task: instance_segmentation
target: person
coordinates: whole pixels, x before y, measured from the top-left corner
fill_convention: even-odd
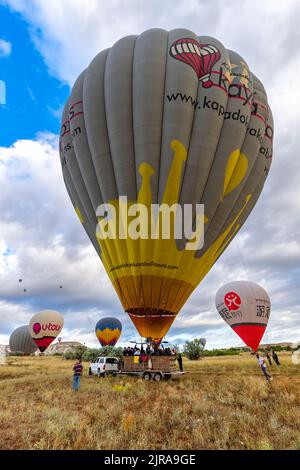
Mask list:
[[[272,366],[272,363],[270,355],[267,351],[265,355],[268,361],[270,366]]]
[[[180,371],[183,371],[183,366],[182,355],[179,353],[177,357],[177,360],[179,365]]]
[[[74,364],[73,369],[74,373],[72,389],[75,391],[77,391],[79,390],[80,382],[80,377],[82,376],[83,368],[81,361],[81,359],[80,359]]]
[[[276,350],[271,349],[272,357],[277,366],[281,365],[280,364],[278,356],[276,352],[274,351]]]
[[[267,369],[266,363],[262,357],[261,358],[258,352],[256,355],[256,357],[258,360],[259,366],[260,366],[263,373],[267,381],[269,382],[274,379],[272,377],[272,376],[268,374]]]

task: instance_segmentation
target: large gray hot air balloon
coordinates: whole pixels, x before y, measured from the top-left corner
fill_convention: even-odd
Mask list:
[[[9,343],[10,349],[12,353],[16,352],[21,353],[25,355],[29,355],[33,353],[37,350],[37,346],[34,343],[32,339],[30,334],[28,324],[23,326],[19,327],[13,331],[9,339]]]
[[[127,36],[97,55],[76,81],[63,113],[60,141],[60,154],[64,180],[69,196],[81,222],[100,257],[125,310],[142,336],[160,340],[167,332],[182,307],[195,288],[208,272],[246,220],[260,195],[271,164],[272,152],[273,122],[264,87],[252,72],[244,59],[236,53],[228,50],[216,39],[197,35],[187,29],[177,29],[169,32],[159,29],[153,29],[136,36]],[[172,234],[171,239],[149,237],[149,216],[140,217],[140,231],[144,233],[137,240],[127,234],[134,217],[124,209],[126,201],[133,211],[136,201],[149,208],[151,203],[163,203],[169,207],[176,203],[193,205],[194,225],[198,229],[204,220],[204,245],[190,249],[188,234],[178,239]],[[196,203],[204,204],[204,217],[195,210]],[[98,208],[101,203],[110,204],[110,209],[102,213]],[[110,230],[110,236],[105,238],[105,230]],[[155,226],[160,222],[161,213]]]

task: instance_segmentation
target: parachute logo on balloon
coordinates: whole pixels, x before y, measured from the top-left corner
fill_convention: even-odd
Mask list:
[[[229,311],[233,311],[238,310],[241,304],[241,299],[239,296],[239,295],[234,292],[228,292],[224,297],[224,301],[229,310]]]
[[[213,66],[217,63],[221,56],[220,52],[216,46],[208,44],[201,44],[198,40],[187,38],[183,38],[175,41],[170,48],[170,56],[192,67],[196,73],[199,80],[204,88],[208,88],[212,87],[213,83],[211,79],[211,74]]]

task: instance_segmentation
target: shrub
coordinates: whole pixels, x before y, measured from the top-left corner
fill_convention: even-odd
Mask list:
[[[203,354],[203,346],[200,341],[200,339],[195,338],[197,339],[195,339],[191,341],[186,341],[183,347],[183,354],[191,360],[196,360],[200,359]]]

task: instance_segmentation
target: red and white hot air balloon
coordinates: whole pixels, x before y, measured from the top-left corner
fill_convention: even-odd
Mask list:
[[[220,52],[216,46],[208,44],[202,44],[197,40],[189,38],[183,38],[175,41],[170,48],[170,56],[191,66],[195,71],[199,80],[204,88],[210,88],[213,84],[211,80],[211,75],[212,69],[221,56]]]
[[[257,351],[259,345],[265,331],[269,319],[271,306],[270,300],[266,291],[256,283],[248,281],[235,281],[224,285],[217,292],[215,301],[217,310],[226,323],[237,333],[247,346],[249,346],[253,351]]]
[[[32,317],[29,324],[29,331],[34,342],[37,346],[39,348],[40,352],[44,352],[47,348],[54,340],[57,336],[58,337],[63,327],[64,321],[63,316],[59,312],[52,310],[43,310]]]

